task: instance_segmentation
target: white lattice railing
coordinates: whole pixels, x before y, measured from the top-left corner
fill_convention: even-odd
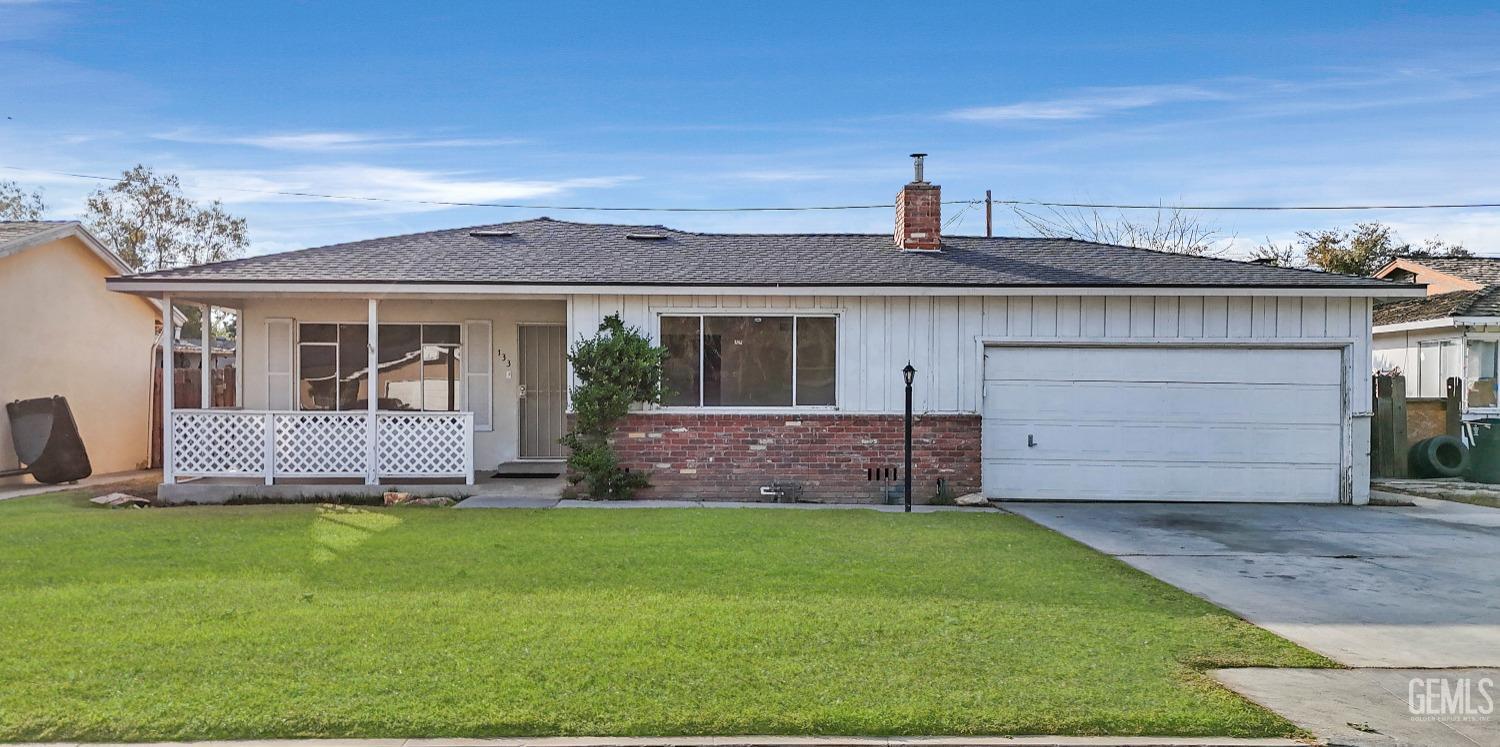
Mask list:
[[[381,478],[463,478],[467,483],[473,480],[473,415],[466,412],[377,412],[373,419],[364,411],[325,412],[216,410],[177,410],[172,412],[171,463],[173,477],[261,477],[270,485],[277,478],[363,477],[370,481]],[[375,470],[370,469],[372,439]]]

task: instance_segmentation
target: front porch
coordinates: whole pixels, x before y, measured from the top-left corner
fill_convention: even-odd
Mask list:
[[[370,297],[242,293],[229,297],[217,294],[161,295],[169,303],[198,306],[204,319],[225,308],[234,312],[236,370],[242,381],[231,406],[178,409],[170,377],[164,377],[162,402],[163,476],[159,497],[176,502],[219,502],[248,495],[289,499],[324,494],[377,494],[393,489],[420,495],[470,496],[502,489],[496,470],[517,462],[559,474],[566,391],[567,300],[561,297],[503,296],[472,298],[390,296]],[[161,365],[173,365],[168,346]],[[175,340],[178,333],[170,325],[164,334]]]

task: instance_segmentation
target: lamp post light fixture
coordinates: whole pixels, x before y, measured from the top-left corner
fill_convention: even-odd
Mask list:
[[[905,386],[905,417],[904,440],[904,512],[910,512],[912,504],[912,441],[913,419],[913,384],[916,370],[909,362],[902,370]]]

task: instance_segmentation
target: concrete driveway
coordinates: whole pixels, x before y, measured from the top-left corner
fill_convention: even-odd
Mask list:
[[[1004,503],[1002,507],[1106,553],[1343,664],[1356,667],[1430,668],[1500,666],[1500,510],[1418,498],[1416,507],[1362,507],[1258,504]]]

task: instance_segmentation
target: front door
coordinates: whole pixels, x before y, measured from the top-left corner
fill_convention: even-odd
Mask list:
[[[565,432],[566,346],[566,326],[561,324],[525,324],[518,327],[519,343],[519,457],[523,459],[562,459],[566,454],[559,440]]]

